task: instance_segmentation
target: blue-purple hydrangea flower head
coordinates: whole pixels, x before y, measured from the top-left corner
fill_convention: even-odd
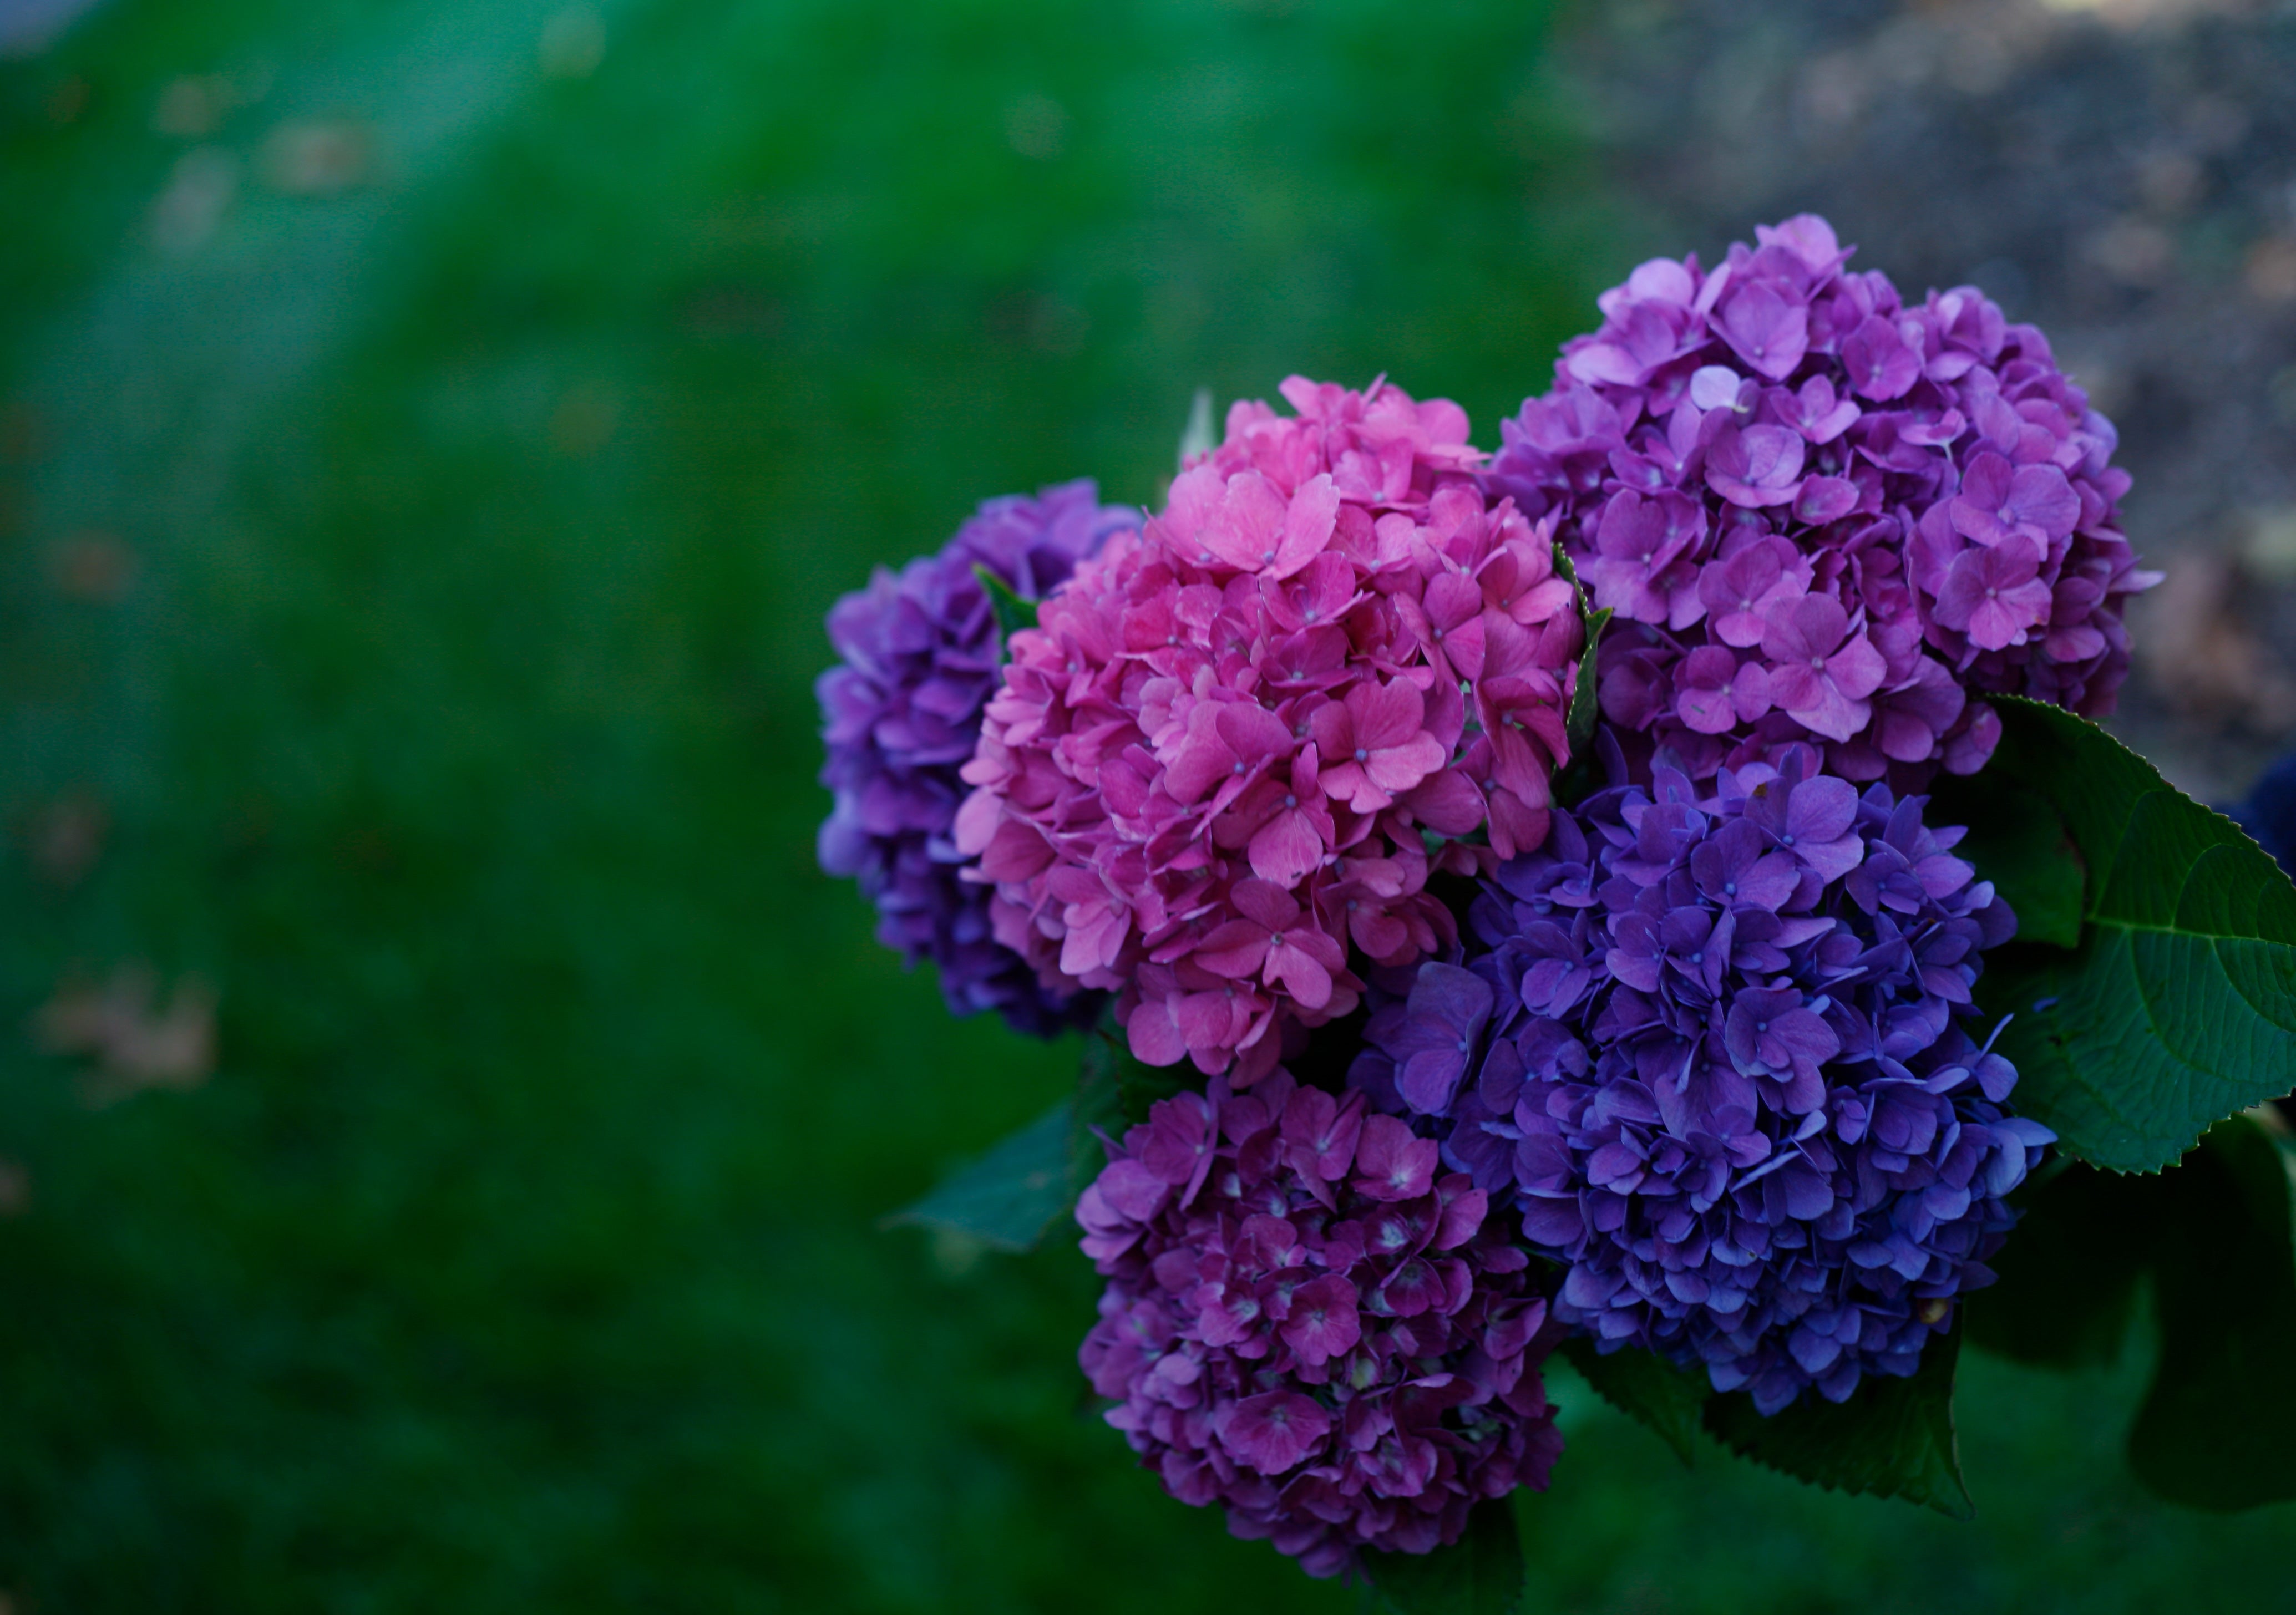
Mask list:
[[[2054,1135],[2005,1111],[2017,1073],[1967,1029],[1981,951],[2014,933],[2012,912],[1951,848],[1962,832],[1923,824],[1923,800],[1809,773],[1809,751],[1793,747],[1779,762],[1723,771],[1704,796],[1680,774],[1661,767],[1652,789],[1613,787],[1556,818],[1546,847],[1500,866],[1472,912],[1480,952],[1466,964],[1423,964],[1407,998],[1378,1012],[1350,1081],[1441,1138],[1446,1160],[1490,1193],[1516,1196],[1531,1247],[1566,1267],[1555,1315],[1606,1349],[1644,1346],[1775,1413],[1810,1386],[1840,1401],[1868,1373],[1911,1374],[1927,1340],[1949,1327],[1956,1298],[1992,1278],[1984,1264],[2014,1221],[2005,1201]]]
[[[1504,1215],[1462,1173],[1443,1171],[1437,1146],[1396,1117],[1367,1114],[1364,1097],[1298,1086],[1282,1067],[1239,1096],[1223,1078],[1153,1106],[1148,1121],[1131,1128],[1077,1208],[1086,1252],[1110,1280],[1079,1359],[1095,1390],[1117,1403],[1105,1415],[1183,1502],[1225,1504],[1234,1535],[1271,1540],[1317,1577],[1349,1569],[1360,1548],[1422,1553],[1459,1539],[1473,1504],[1525,1485],[1542,1488],[1561,1444],[1538,1367],[1557,1334]]]
[[[818,859],[830,874],[855,877],[880,912],[879,939],[911,961],[931,959],[953,1013],[996,1009],[1018,1029],[1047,1036],[1094,1018],[1100,995],[1054,996],[1040,986],[1035,971],[994,939],[988,916],[989,889],[958,880],[962,859],[948,839],[951,824],[967,790],[957,772],[974,753],[985,705],[997,685],[1001,635],[993,603],[973,569],[983,567],[1027,600],[1043,599],[1114,532],[1137,526],[1136,512],[1101,504],[1090,480],[985,502],[939,553],[913,560],[898,575],[880,567],[868,587],[842,597],[828,615],[828,633],[840,660],[816,681],[828,758],[820,779],[833,792],[833,808],[819,832]]]

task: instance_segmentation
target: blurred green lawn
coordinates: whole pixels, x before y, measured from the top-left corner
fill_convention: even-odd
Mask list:
[[[1073,1055],[946,1019],[932,984],[875,949],[861,904],[812,865],[820,613],[873,564],[936,545],[976,499],[1092,471],[1116,498],[1156,498],[1194,385],[1264,395],[1290,370],[1459,398],[1486,440],[1624,260],[1540,76],[1541,18],[1509,4],[622,0],[574,12],[521,0],[119,0],[50,53],[0,70],[0,809],[20,833],[0,881],[0,1150],[29,1171],[30,1209],[0,1226],[0,1582],[20,1610],[1345,1611],[1360,1602],[1168,1500],[1080,1405],[1072,1355],[1095,1287],[1072,1249],[965,1267],[874,1219],[1050,1102]],[[2146,1502],[2116,1455],[2140,1364],[2070,1381],[1974,1361],[1961,1408],[1977,1525],[1815,1493],[1708,1454],[1695,1472],[1567,1385],[1572,1445],[1551,1496],[1525,1503],[1536,1608],[1650,1611],[2285,1608],[2288,1510],[2219,1521]],[[15,1032],[64,975],[133,959],[220,985],[220,1068],[205,1087],[88,1108],[71,1070]],[[92,874],[62,888],[20,851],[25,828],[67,791],[98,794],[112,828]],[[125,544],[134,576],[111,591],[58,576],[91,531]]]

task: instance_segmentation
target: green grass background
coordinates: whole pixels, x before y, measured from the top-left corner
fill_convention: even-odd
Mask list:
[[[1194,386],[1264,396],[1291,370],[1460,398],[1485,440],[1634,255],[1553,97],[1537,10],[1472,0],[599,0],[606,52],[587,78],[545,77],[537,44],[559,6],[516,0],[117,0],[46,55],[0,67],[0,808],[17,824],[69,788],[99,791],[114,828],[94,873],[59,893],[12,853],[0,876],[0,1149],[30,1172],[30,1210],[0,1225],[0,1586],[28,1611],[1346,1611],[1360,1602],[1168,1499],[1080,1404],[1073,1357],[1095,1285],[1070,1248],[967,1266],[874,1220],[1050,1102],[1074,1054],[945,1018],[932,983],[874,948],[863,906],[812,865],[820,613],[872,565],[936,545],[978,498],[1090,471],[1128,501],[1157,497]],[[1566,1384],[1571,1445],[1551,1494],[1523,1504],[1535,1610],[1647,1611],[2289,1608],[2287,1509],[2218,1521],[2146,1501],[2117,1457],[2142,1365],[2065,1380],[1973,1360],[1960,1407],[1977,1524],[1813,1492],[1708,1453],[1694,1471]],[[207,1086],[94,1111],[16,1029],[68,970],[139,958],[220,984],[220,1068]],[[263,179],[273,131],[306,119],[356,119],[373,138],[371,182],[331,198],[282,194]],[[149,212],[193,143],[241,176],[211,236],[186,253],[154,246]],[[197,143],[154,132],[152,111],[176,76],[221,72],[265,93]],[[55,547],[85,529],[117,535],[138,570],[115,603],[68,600],[53,584]]]

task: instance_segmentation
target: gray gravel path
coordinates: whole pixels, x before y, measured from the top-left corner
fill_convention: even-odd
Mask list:
[[[1807,209],[1826,214],[1860,256],[1913,290],[1974,281],[2017,318],[2038,322],[2122,433],[2121,459],[2136,479],[2124,512],[2132,538],[2171,578],[2132,615],[2139,660],[2115,726],[2189,788],[2220,799],[2243,789],[2270,756],[2296,740],[2296,5],[2169,0],[1980,0],[1909,5],[1857,0],[1626,0],[1585,10],[1556,60],[1557,92],[1595,130],[1637,213],[1633,230],[1650,251],[1715,253],[1754,225]]]

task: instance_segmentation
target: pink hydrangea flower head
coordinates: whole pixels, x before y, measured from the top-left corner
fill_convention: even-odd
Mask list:
[[[1083,1248],[1109,1282],[1078,1359],[1095,1390],[1117,1403],[1104,1416],[1182,1501],[1225,1504],[1234,1535],[1270,1540],[1317,1577],[1349,1570],[1362,1548],[1423,1553],[1459,1539],[1474,1503],[1525,1484],[1542,1488],[1562,1443],[1538,1370],[1558,1332],[1509,1226],[1464,1174],[1443,1170],[1438,1146],[1396,1116],[1367,1114],[1364,1095],[1297,1086],[1281,1068],[1243,1095],[1224,1081],[1155,1104],[1147,1122],[1132,1127],[1077,1208]]]
[[[1292,377],[1282,389],[1296,415],[1243,401],[1230,411],[1225,441],[1183,469],[1160,514],[1112,540],[1043,604],[1037,627],[1013,635],[1002,688],[988,704],[954,839],[993,897],[994,931],[1060,989],[1109,988],[1136,1056],[1159,1066],[1185,1059],[1245,1086],[1281,1060],[1286,1040],[1354,1009],[1367,966],[1406,966],[1455,939],[1451,915],[1424,888],[1432,870],[1472,873],[1539,845],[1547,830],[1552,772],[1568,758],[1565,716],[1583,634],[1571,584],[1554,570],[1552,529],[1480,488],[1465,414],[1446,400],[1420,403],[1382,381],[1361,393]]]
[[[1702,781],[1803,742],[1821,747],[1829,772],[1918,791],[1935,773],[1981,767],[1999,731],[1985,693],[2030,695],[2092,717],[2111,711],[2129,663],[2124,606],[2157,577],[2139,570],[2118,517],[2128,475],[2111,463],[2115,431],[2056,365],[2046,339],[1968,286],[1908,302],[1882,274],[1852,272],[1830,225],[1807,215],[1759,231],[1710,273],[1695,258],[1652,260],[1598,299],[1604,324],[1565,345],[1552,389],[1508,422],[1484,481],[1535,518],[1552,518],[1598,603],[1617,613],[1601,655],[1601,707],[1641,769],[1660,759]]]

